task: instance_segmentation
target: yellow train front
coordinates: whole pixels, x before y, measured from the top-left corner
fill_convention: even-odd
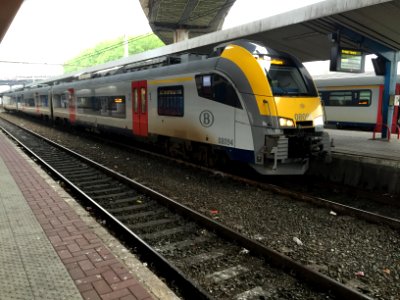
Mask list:
[[[267,175],[285,175],[304,174],[308,168],[310,157],[330,157],[330,141],[328,133],[324,132],[324,123],[323,108],[312,78],[302,64],[292,56],[263,46],[258,43],[246,41],[237,41],[226,45],[219,49],[221,59],[219,63],[220,68],[225,70],[230,69],[229,74],[235,74],[237,87],[241,95],[249,116],[254,148],[254,162],[252,166],[257,172]]]

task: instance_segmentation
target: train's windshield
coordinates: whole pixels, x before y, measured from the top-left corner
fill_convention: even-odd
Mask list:
[[[284,58],[274,57],[265,55],[263,56],[256,57],[258,62],[262,67],[267,77],[272,90],[273,96],[314,96],[313,93],[308,90],[303,76],[299,68],[288,58]]]

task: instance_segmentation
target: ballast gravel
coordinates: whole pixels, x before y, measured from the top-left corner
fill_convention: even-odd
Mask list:
[[[390,300],[400,299],[400,233],[386,226],[374,224],[348,216],[332,213],[329,209],[324,209],[221,177],[218,173],[212,174],[141,153],[130,152],[96,142],[24,119],[18,118],[10,114],[2,113],[2,116],[19,125],[28,128],[99,162],[172,198],[187,206],[220,222],[274,249],[311,268],[358,290],[371,298]]]

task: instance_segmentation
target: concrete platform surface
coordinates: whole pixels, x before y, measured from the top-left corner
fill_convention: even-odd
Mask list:
[[[373,135],[373,132],[360,131],[342,130],[326,129],[333,141],[334,146],[333,151],[336,152],[345,153],[379,158],[383,158],[400,161],[400,139],[397,139],[397,134],[392,134],[389,142],[387,139],[382,139],[380,133],[376,133],[376,139],[372,139]]]
[[[143,266],[124,247],[88,216],[88,213],[66,195],[61,195],[54,189],[55,183],[1,133],[0,135],[0,299],[38,299],[89,299],[93,300],[100,299],[146,300],[153,299],[178,299],[166,286],[147,270],[143,271]],[[136,275],[143,272],[143,278],[139,279]],[[109,249],[118,253],[118,258]]]

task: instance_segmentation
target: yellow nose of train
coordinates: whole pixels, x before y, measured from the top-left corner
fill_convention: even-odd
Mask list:
[[[323,130],[323,111],[320,99],[312,79],[302,64],[292,56],[263,46],[258,43],[237,41],[225,47],[221,57],[231,61],[241,70],[249,83],[250,89],[239,91],[244,95],[252,95],[257,107],[257,111],[251,109],[251,104],[247,108],[251,122],[256,156],[254,167],[265,174],[303,174],[307,168],[309,158],[315,154],[330,153],[329,142],[329,136]]]

